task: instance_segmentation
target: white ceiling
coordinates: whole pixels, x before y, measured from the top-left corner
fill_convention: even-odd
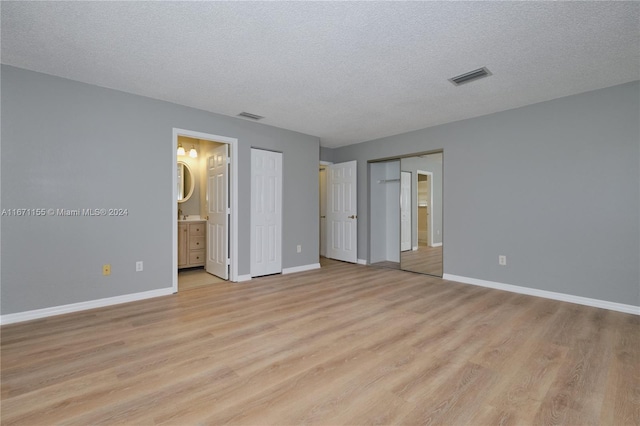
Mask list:
[[[157,2],[1,2],[1,58],[3,63],[232,116],[244,111],[264,116],[262,123],[319,136],[323,147],[342,146],[503,110],[640,79],[640,2]],[[456,88],[446,79],[485,65],[494,75]]]

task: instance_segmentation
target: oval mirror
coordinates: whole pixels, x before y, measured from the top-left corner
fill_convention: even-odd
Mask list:
[[[177,180],[178,190],[177,199],[178,203],[186,202],[191,196],[194,190],[194,186],[195,182],[191,170],[188,165],[184,162],[178,160],[177,169]]]

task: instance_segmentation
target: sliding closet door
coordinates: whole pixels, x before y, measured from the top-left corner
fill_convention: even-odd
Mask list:
[[[401,269],[414,272],[438,276],[443,276],[443,238],[442,227],[443,205],[443,153],[434,153],[401,158],[401,166],[404,176],[407,171],[411,180],[410,196],[411,212],[411,221],[409,225],[403,222],[402,233],[408,230],[412,243],[411,250],[401,251]]]

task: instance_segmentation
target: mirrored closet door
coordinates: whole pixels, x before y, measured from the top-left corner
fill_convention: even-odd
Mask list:
[[[411,156],[390,160],[374,161],[369,163],[370,237],[369,263],[373,266],[400,269],[413,272],[438,276],[443,274],[442,257],[443,243],[442,222],[443,152]]]
[[[402,239],[402,249],[400,255],[400,268],[404,270],[426,274],[439,276],[443,275],[442,256],[443,245],[442,224],[442,183],[443,157],[442,153],[437,153],[401,158],[401,188],[400,207],[401,211],[400,232]]]

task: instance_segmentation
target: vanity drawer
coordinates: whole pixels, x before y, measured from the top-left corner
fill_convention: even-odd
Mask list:
[[[205,263],[205,250],[203,249],[201,250],[193,250],[189,252],[189,257],[190,257],[189,261],[190,265],[195,266],[204,265]]]
[[[205,223],[203,222],[204,223],[190,224],[189,225],[189,232],[190,236],[205,236]]]
[[[189,250],[205,249],[206,238],[203,236],[191,236],[189,239]]]

